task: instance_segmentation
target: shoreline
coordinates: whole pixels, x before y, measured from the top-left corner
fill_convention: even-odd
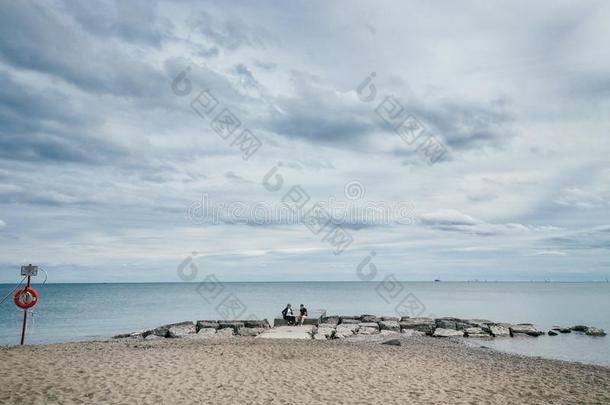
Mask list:
[[[501,403],[525,402],[530,403],[608,403],[610,399],[610,367],[506,353],[492,349],[472,346],[461,341],[420,336],[398,336],[401,346],[380,344],[390,338],[380,336],[378,340],[329,340],[325,341],[271,340],[248,337],[226,337],[209,339],[185,338],[148,341],[133,339],[61,343],[21,347],[17,346],[0,346],[1,403],[60,402],[64,403],[93,402],[115,403],[129,401],[189,403],[198,402],[219,404],[240,402],[258,404],[273,402],[284,403],[464,403],[474,402]]]

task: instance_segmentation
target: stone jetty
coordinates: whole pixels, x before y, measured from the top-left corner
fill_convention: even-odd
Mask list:
[[[318,318],[307,319],[303,326],[289,326],[282,318],[274,319],[273,327],[267,320],[210,320],[188,321],[164,325],[152,329],[116,335],[114,339],[138,339],[151,340],[179,338],[197,339],[202,338],[215,338],[239,336],[261,339],[312,339],[319,340],[344,339],[357,337],[364,338],[371,336],[428,336],[440,338],[455,337],[462,338],[489,339],[521,336],[534,337],[548,334],[530,323],[511,324],[481,319],[465,319],[450,317],[437,318],[378,316],[366,314],[358,316],[325,315]],[[560,333],[575,332],[597,337],[607,335],[603,329],[591,326],[576,325],[571,327],[554,327],[548,332],[549,336],[556,336]]]

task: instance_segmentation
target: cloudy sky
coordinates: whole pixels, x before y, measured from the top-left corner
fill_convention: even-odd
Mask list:
[[[211,273],[223,280],[358,280],[357,266],[369,255],[381,278],[390,274],[401,280],[600,280],[610,277],[610,3],[606,2],[400,2],[174,2],[146,1],[123,2],[2,1],[0,5],[0,282],[15,282],[20,264],[31,262],[44,266],[54,282],[115,281],[181,281],[176,268],[193,256],[201,277]],[[304,211],[320,201],[340,208],[316,235],[284,208],[298,190],[307,195]],[[338,253],[329,235],[339,229],[351,242]],[[421,124],[415,137],[400,131],[408,121]],[[432,142],[444,152],[432,156],[425,146]],[[382,207],[383,215],[367,215],[369,207]]]

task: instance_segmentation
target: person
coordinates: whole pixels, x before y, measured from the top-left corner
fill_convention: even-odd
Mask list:
[[[282,312],[283,319],[287,321],[289,325],[294,325],[296,320],[296,319],[293,312],[292,307],[290,303],[288,303],[286,307]]]
[[[307,318],[308,314],[306,307],[302,304],[300,304],[300,312],[297,323],[298,323],[302,326],[305,319]]]

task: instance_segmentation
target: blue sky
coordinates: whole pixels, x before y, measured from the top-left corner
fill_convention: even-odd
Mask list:
[[[118,281],[180,281],[176,269],[190,254],[201,270],[225,280],[358,280],[356,268],[371,252],[378,272],[404,280],[602,280],[610,276],[610,56],[608,52],[610,4],[602,1],[562,2],[340,2],[190,2],[138,1],[122,2],[4,1],[0,5],[0,282],[14,282],[22,263],[42,264],[55,282]],[[341,206],[354,215],[333,215],[329,227],[318,234],[282,214],[282,199],[297,184],[308,196],[307,208],[320,201]],[[417,140],[410,144],[375,112],[385,100],[399,101],[403,112],[422,125]],[[213,120],[226,107],[241,123],[234,133],[215,132]],[[353,241],[338,254],[323,236],[328,229],[342,229]],[[261,145],[245,160],[238,138],[246,129]],[[446,150],[433,161],[416,142],[433,139]],[[262,181],[274,166],[284,182],[280,191],[270,191]],[[197,99],[219,103],[209,116],[199,117],[191,105]],[[372,72],[375,92],[370,102],[357,89]],[[361,215],[366,206],[394,207],[382,218]],[[222,214],[202,213],[202,198]]]

